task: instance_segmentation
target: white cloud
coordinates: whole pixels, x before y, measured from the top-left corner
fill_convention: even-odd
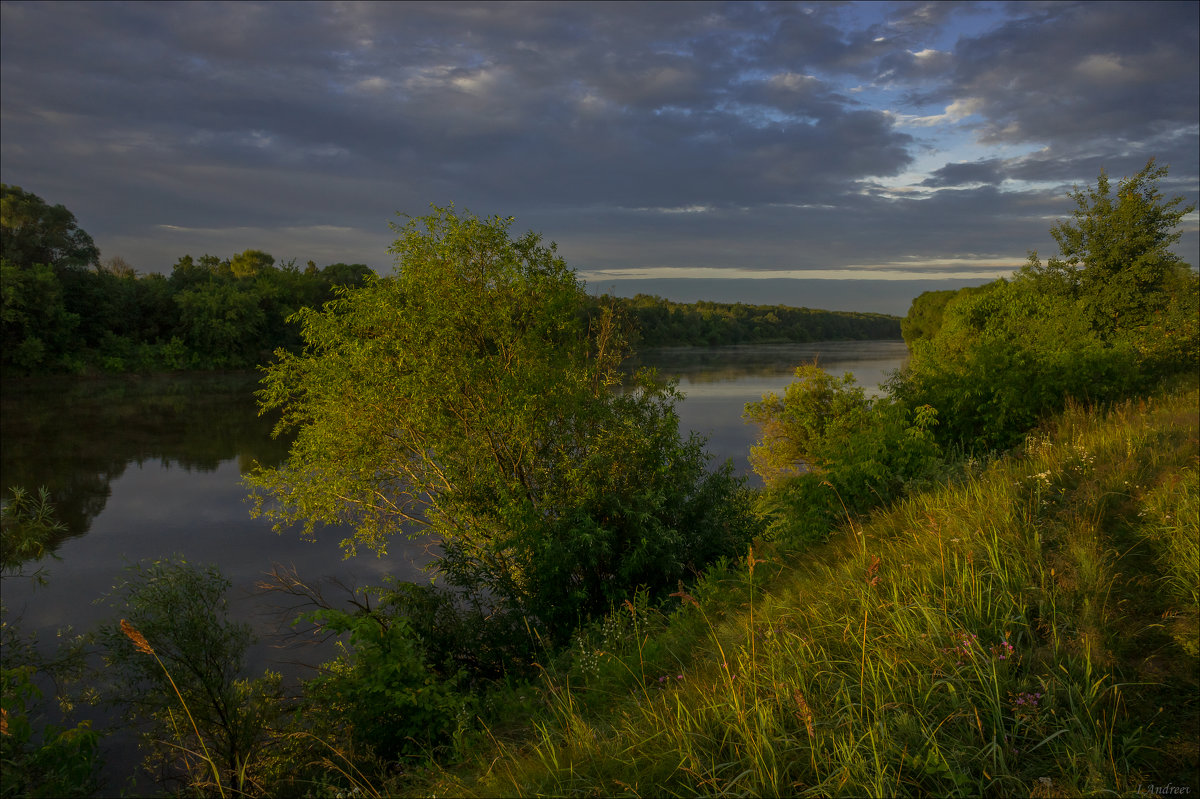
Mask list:
[[[386,79],[380,76],[372,76],[358,81],[354,85],[355,89],[361,92],[375,94],[383,92],[390,86],[390,82]]]
[[[983,101],[978,98],[963,98],[955,100],[947,106],[942,114],[927,116],[916,116],[893,114],[899,126],[918,127],[930,127],[945,124],[953,124],[979,112],[983,106]]]
[[[1122,63],[1120,58],[1111,54],[1094,54],[1086,57],[1075,67],[1075,71],[1096,83],[1124,82],[1130,76],[1132,71],[1127,69]]]

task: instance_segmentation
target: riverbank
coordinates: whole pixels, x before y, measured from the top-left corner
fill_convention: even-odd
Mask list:
[[[1029,436],[1022,450],[865,520],[851,520],[827,545],[802,555],[765,548],[748,553],[747,562],[716,571],[665,613],[632,602],[580,636],[570,654],[548,665],[532,717],[488,733],[487,744],[457,767],[428,775],[418,789],[438,795],[998,795],[1069,796],[1100,792],[1147,793],[1152,785],[1197,786],[1197,506],[1198,391],[1195,378],[1167,393],[1093,412],[1076,406]]]

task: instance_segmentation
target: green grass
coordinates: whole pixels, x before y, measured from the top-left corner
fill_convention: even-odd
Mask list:
[[[1200,395],[1194,383],[1160,398],[1124,403],[1099,414],[1076,406],[1028,439],[1024,451],[967,472],[955,484],[913,498],[864,520],[850,520],[828,545],[800,554],[762,549],[714,571],[673,609],[655,610],[638,596],[580,636],[570,654],[547,666],[539,711],[531,723],[493,729],[475,757],[453,770],[435,772],[419,788],[437,795],[497,796],[1072,795],[1147,792],[1150,785],[1200,785],[1197,780],[1198,606],[1197,451]]]

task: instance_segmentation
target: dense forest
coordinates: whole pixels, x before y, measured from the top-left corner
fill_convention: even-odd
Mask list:
[[[277,348],[294,352],[301,344],[300,328],[291,318],[299,308],[319,308],[337,295],[338,288],[361,287],[374,275],[365,264],[332,263],[319,268],[311,259],[301,268],[294,259],[280,263],[270,254],[253,248],[227,258],[183,255],[166,274],[137,272],[119,256],[105,259],[71,212],[16,186],[0,187],[0,292],[3,308],[0,327],[0,367],[6,375],[99,372],[143,372],[188,369],[245,369],[269,362]],[[900,338],[899,319],[885,315],[819,311],[801,308],[703,302],[686,305],[640,294],[633,300],[603,297],[593,300],[595,313],[600,305],[617,304],[639,332],[642,346],[758,343],[762,342]]]
[[[1157,190],[1166,170],[1151,163],[1113,189],[1103,172],[1094,187],[1074,192],[1075,215],[1051,228],[1059,253],[979,289],[918,296],[903,326],[912,359],[877,398],[813,365],[798,365],[792,385],[745,408],[762,433],[751,460],[765,487],[752,491],[678,429],[676,389],[643,372],[614,392],[635,339],[616,305],[597,307],[564,261],[533,232],[514,238],[511,219],[480,219],[445,207],[398,230],[396,276],[372,280],[295,314],[301,348],[282,352],[266,370],[258,400],[292,438],[285,458],[258,466],[247,482],[258,512],[288,531],[337,520],[354,530],[344,547],[379,550],[416,527],[440,540],[434,585],[390,583],[332,599],[293,573],[276,573],[274,588],[309,607],[301,619],[344,642],[340,655],[294,689],[244,667],[251,628],[227,616],[227,581],[216,568],[166,560],[135,565],[108,598],[112,620],[48,660],[4,627],[4,795],[83,795],[98,792],[96,739],[82,698],[103,695],[143,729],[146,766],[174,794],[265,796],[789,795],[1038,796],[1161,793],[1164,786],[1194,786],[1200,769],[1194,726],[1200,707],[1200,504],[1195,443],[1200,432],[1200,276],[1171,250],[1189,207]],[[9,579],[34,563],[58,525],[50,498],[24,495],[4,505],[4,570]],[[34,675],[54,675],[63,704],[78,703],[67,725],[47,724],[34,699]],[[105,668],[88,672],[79,653],[91,645]]]
[[[639,294],[632,298],[600,298],[614,301],[632,322],[639,345],[648,347],[690,345],[730,345],[786,341],[799,342],[866,339],[897,339],[901,337],[900,319],[884,314],[853,312],[836,312],[776,305],[758,305],[704,301],[693,303],[681,303],[646,294]]]
[[[321,268],[311,261],[301,268],[294,261],[278,264],[269,253],[251,249],[224,259],[209,255],[180,257],[167,275],[155,273],[139,275],[120,256],[101,261],[99,249],[66,207],[50,204],[18,187],[3,185],[0,201],[0,287],[3,307],[0,364],[6,374],[71,373],[89,369],[110,372],[253,367],[269,358],[275,348],[298,346],[297,331],[286,321],[299,307],[318,306],[333,297],[337,287],[362,285],[371,271],[362,264],[333,263]]]

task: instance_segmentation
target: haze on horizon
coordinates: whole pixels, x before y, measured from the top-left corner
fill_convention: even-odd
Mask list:
[[[362,262],[386,274],[395,213],[419,216],[433,203],[516,218],[515,229],[541,231],[595,291],[901,313],[918,292],[986,282],[1020,267],[1030,249],[1054,253],[1048,227],[1074,210],[1066,194],[1106,170],[1114,180],[1137,172],[1151,156],[1172,170],[1162,192],[1200,200],[1200,4],[1194,2],[1030,3],[60,3],[6,2],[0,5],[0,177],[70,209],[107,257],[121,256],[141,272],[167,272],[183,253],[227,256],[248,248],[266,249],[279,259]],[[1192,213],[1176,250],[1194,266],[1200,263],[1200,223]]]

